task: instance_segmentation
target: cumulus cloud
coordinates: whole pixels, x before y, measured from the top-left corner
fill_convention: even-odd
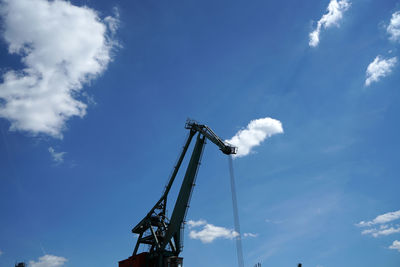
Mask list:
[[[339,22],[342,18],[345,11],[347,11],[350,6],[350,2],[346,0],[341,0],[339,1],[335,0],[331,0],[327,8],[327,13],[323,15],[319,21],[318,20],[316,29],[309,34],[309,45],[312,47],[316,47],[319,43],[320,39],[319,38],[322,28],[328,28],[334,26],[339,26]]]
[[[377,56],[368,66],[366,72],[366,76],[365,85],[368,86],[373,82],[378,82],[381,78],[385,77],[391,73],[393,69],[397,62],[397,57],[395,57],[388,59],[384,59],[379,56]]]
[[[192,227],[197,227],[202,226],[202,229],[200,231],[192,230],[190,231],[189,236],[189,237],[193,239],[197,239],[201,240],[201,242],[205,243],[209,243],[213,242],[216,238],[232,239],[239,235],[238,234],[238,233],[231,229],[229,229],[222,227],[216,226],[208,223],[202,220],[198,221],[191,221],[192,223]]]
[[[400,11],[396,11],[398,12],[393,13],[391,18],[390,23],[387,27],[387,32],[390,36],[389,37],[390,40],[395,41],[400,41]]]
[[[265,139],[275,134],[283,133],[282,123],[278,120],[267,117],[250,121],[246,128],[240,130],[230,139],[225,141],[228,143],[239,148],[236,155],[233,156],[237,157],[242,157],[248,155],[255,146],[259,146]]]
[[[62,163],[64,160],[64,155],[67,153],[65,152],[57,152],[53,149],[55,148],[49,147],[48,150],[54,162],[55,161],[57,163]]]
[[[357,224],[357,226],[363,227],[365,226],[369,226],[378,224],[382,224],[390,222],[396,220],[400,218],[400,210],[397,211],[391,212],[390,212],[377,216],[377,217],[370,221],[362,221]]]
[[[390,247],[389,245],[389,249],[391,249],[398,250],[400,253],[400,241],[396,240],[395,239]]]
[[[67,260],[66,258],[52,255],[47,254],[39,258],[37,262],[33,261],[30,261],[29,263],[29,267],[59,267],[64,266],[64,264]]]
[[[75,6],[68,1],[60,0],[51,1],[45,0],[1,0],[0,13],[4,23],[3,37],[7,44],[9,53],[19,55],[24,66],[22,70],[10,70],[3,74],[3,81],[0,85],[0,117],[7,119],[11,122],[10,130],[18,130],[36,134],[43,133],[54,137],[61,138],[67,120],[74,116],[83,117],[86,113],[87,104],[80,100],[83,86],[102,73],[112,59],[112,51],[116,43],[111,36],[118,26],[118,18],[108,17],[103,21],[99,17],[96,11],[87,7],[81,7]]]

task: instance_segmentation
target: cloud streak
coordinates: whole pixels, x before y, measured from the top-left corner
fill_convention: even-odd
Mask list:
[[[351,4],[346,0],[341,0],[339,1],[335,0],[331,0],[327,8],[327,13],[323,15],[319,21],[318,20],[316,29],[309,34],[309,45],[312,47],[316,47],[319,43],[320,39],[320,35],[322,28],[326,29],[333,26],[339,26],[339,22],[342,18],[345,11],[347,11]]]
[[[366,76],[365,85],[368,86],[372,83],[374,82],[378,82],[381,78],[388,76],[392,71],[394,67],[397,63],[397,57],[394,57],[389,59],[385,59],[378,55],[368,66],[366,72]]]
[[[66,258],[52,255],[46,254],[38,259],[38,261],[30,261],[29,263],[29,267],[59,267],[64,266],[64,263],[68,261],[67,260]]]
[[[252,233],[245,233],[244,232],[243,237],[254,237],[252,238],[258,237],[258,234]]]
[[[391,212],[390,212],[377,216],[377,217],[370,221],[362,221],[357,224],[357,226],[362,227],[366,226],[370,226],[378,224],[382,224],[390,222],[396,220],[400,218],[400,210],[397,211]]]
[[[362,234],[365,235],[369,234],[376,238],[377,237],[381,236],[385,236],[390,235],[396,233],[400,233],[400,227],[398,228],[390,227],[389,229],[388,226],[386,226],[380,229],[369,229],[362,231]]]
[[[112,33],[118,28],[118,18],[109,17],[102,22],[96,11],[87,7],[74,6],[70,2],[62,0],[55,1],[41,0],[3,0],[0,6],[0,13],[4,22],[4,39],[8,45],[8,53],[19,55],[24,66],[22,70],[9,70],[3,76],[3,81],[0,85],[0,116],[11,122],[10,130],[16,130],[28,132],[34,135],[45,134],[58,138],[62,138],[62,132],[68,119],[75,116],[80,117],[85,116],[87,106],[81,99],[81,95],[83,86],[102,73],[112,59],[111,53],[117,43],[112,39]]]

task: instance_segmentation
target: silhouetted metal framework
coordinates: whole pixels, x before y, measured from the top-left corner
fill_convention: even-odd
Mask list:
[[[221,140],[207,125],[200,124],[193,120],[188,120],[184,127],[190,131],[182,151],[175,166],[161,197],[154,206],[148,213],[132,230],[133,233],[138,234],[138,239],[131,258],[136,256],[140,245],[148,245],[149,248],[146,257],[146,265],[125,265],[128,266],[154,266],[158,267],[177,266],[181,263],[182,259],[178,257],[182,249],[183,240],[182,232],[184,225],[184,221],[189,205],[191,195],[194,185],[195,178],[199,167],[202,154],[206,139],[216,144],[223,153],[229,155],[236,154],[237,148],[230,145]],[[166,215],[166,210],[168,195],[174,181],[187,151],[192,140],[197,133],[196,141],[174,208],[170,219]],[[178,263],[174,264],[171,259],[177,259]]]

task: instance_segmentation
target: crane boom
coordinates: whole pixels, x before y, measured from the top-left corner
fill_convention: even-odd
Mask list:
[[[185,128],[190,130],[188,137],[172,173],[161,197],[147,214],[132,230],[133,233],[138,234],[137,242],[131,257],[125,260],[119,262],[119,267],[177,267],[182,265],[182,258],[178,257],[182,249],[182,236],[181,231],[184,225],[184,220],[189,206],[190,198],[194,185],[206,139],[216,144],[223,153],[229,155],[236,154],[237,148],[230,145],[223,141],[206,125],[200,124],[193,120],[186,120]],[[166,214],[167,199],[169,192],[178,172],[192,139],[197,134],[196,142],[189,162],[186,171],[170,220]],[[148,251],[140,254],[137,254],[140,245],[149,245]]]

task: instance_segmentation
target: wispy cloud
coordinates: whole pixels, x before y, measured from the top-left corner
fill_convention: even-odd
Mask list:
[[[23,70],[10,70],[3,75],[3,82],[0,86],[0,117],[8,119],[11,123],[10,130],[18,130],[36,134],[43,133],[54,137],[61,138],[67,120],[74,116],[83,117],[86,113],[87,106],[81,99],[82,87],[103,72],[112,58],[111,54],[116,43],[111,36],[118,26],[118,18],[108,16],[103,22],[96,11],[87,7],[74,6],[71,2],[62,0],[57,1],[39,0],[3,0],[0,5],[0,14],[3,20],[3,37],[7,44],[9,53],[19,55],[24,66]]]
[[[117,29],[118,29],[120,24],[120,20],[119,17],[120,17],[118,8],[114,7],[113,12],[114,12],[114,16],[109,16],[105,17],[104,21],[108,24],[108,27],[113,35],[116,34]]]
[[[245,233],[244,232],[243,237],[253,237],[254,238],[258,236],[258,234],[252,233]]]
[[[400,41],[400,11],[396,11],[398,12],[393,13],[391,18],[390,23],[387,27],[387,32],[390,36],[389,37],[390,40],[395,41]]]
[[[386,236],[398,233],[400,233],[400,224],[393,225],[393,222],[400,219],[400,210],[397,211],[389,212],[379,215],[372,220],[368,221],[362,221],[355,225],[361,227],[373,227],[362,231],[361,234],[366,235],[370,235],[376,238],[380,236]],[[400,251],[400,241],[395,240],[389,248],[392,249],[396,249]]]
[[[377,217],[370,221],[362,221],[357,224],[357,226],[363,227],[365,226],[369,226],[378,224],[382,224],[390,222],[396,220],[400,218],[400,210],[397,211],[391,212],[390,212],[377,216]]]
[[[3,255],[4,252],[1,250],[0,251],[0,256]]]
[[[275,134],[283,133],[282,123],[278,120],[267,117],[250,121],[246,128],[238,131],[231,139],[225,141],[239,148],[235,157],[242,157],[248,155],[254,147],[258,146],[267,138]]]
[[[396,233],[400,233],[400,227],[396,228],[392,227],[389,228],[386,224],[383,228],[377,229],[375,228],[371,229],[367,229],[363,231],[362,232],[363,235],[365,235],[369,234],[376,238],[376,237],[381,236],[385,236],[390,235]]]
[[[391,73],[393,69],[397,62],[397,57],[393,57],[388,59],[385,59],[378,55],[368,66],[366,72],[366,76],[365,85],[368,86],[373,82],[378,82],[381,78],[385,77]]]
[[[391,249],[398,250],[400,253],[400,241],[396,240],[395,239],[390,247],[389,245],[389,249]]]
[[[202,220],[198,221],[189,221],[188,223],[190,228],[202,226],[202,229],[198,231],[194,230],[190,230],[189,237],[193,239],[197,239],[201,240],[201,242],[205,243],[209,243],[213,242],[216,238],[232,239],[239,235],[238,234],[238,233],[231,229],[229,229],[222,227],[216,226],[212,224],[208,224],[206,221]]]
[[[30,261],[29,263],[29,267],[59,267],[64,266],[64,263],[68,261],[67,260],[66,258],[52,255],[46,254],[38,259],[38,261]]]
[[[339,26],[339,22],[342,18],[343,17],[343,13],[349,8],[351,4],[346,0],[341,0],[339,1],[335,0],[331,0],[327,8],[327,13],[323,15],[319,21],[318,20],[316,29],[309,34],[309,44],[311,47],[315,47],[319,44],[320,38],[319,38],[322,28],[328,28],[334,26]]]
[[[53,147],[49,147],[48,150],[54,162],[55,161],[57,163],[62,163],[64,160],[64,154],[65,156],[66,152],[56,152]]]

